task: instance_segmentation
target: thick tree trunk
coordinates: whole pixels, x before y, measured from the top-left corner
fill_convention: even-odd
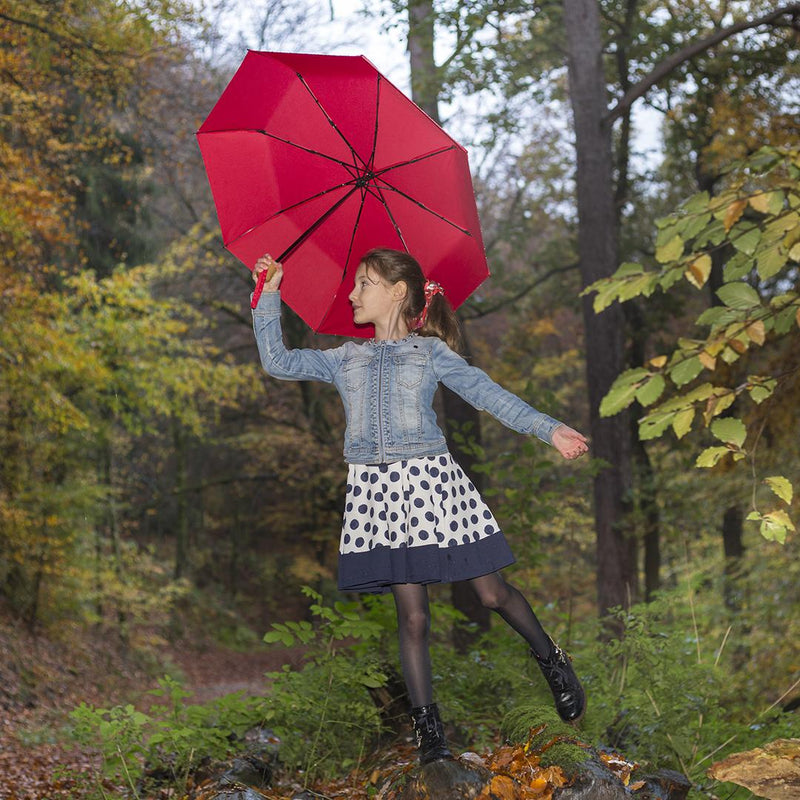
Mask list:
[[[439,124],[438,102],[440,90],[440,80],[434,57],[434,12],[432,0],[417,0],[408,3],[409,25],[408,44],[411,78],[412,100]],[[472,440],[480,444],[481,434],[479,414],[473,407],[447,388],[442,388],[443,407],[446,419],[446,436],[450,450],[480,492],[483,487],[482,476],[474,471],[474,457],[461,449],[453,439],[453,433],[463,431],[468,424]],[[472,623],[482,630],[487,630],[490,624],[489,611],[480,604],[477,597],[468,584],[456,582],[451,587],[451,603]],[[461,647],[466,646],[471,636],[461,633],[456,644]]]
[[[176,541],[174,572],[173,577],[177,580],[183,577],[187,570],[189,528],[188,513],[187,483],[186,476],[187,467],[186,460],[186,444],[183,430],[180,421],[173,417],[172,423],[173,431],[173,441],[176,459],[175,474],[175,491],[177,499]]]
[[[592,449],[595,457],[606,463],[594,480],[598,608],[601,615],[613,606],[626,606],[638,596],[635,541],[627,529],[630,498],[630,432],[628,415],[624,413],[603,420],[599,414],[600,402],[616,377],[624,368],[624,316],[620,305],[615,305],[598,315],[593,312],[591,297],[583,300]],[[602,59],[602,44],[596,0],[563,0],[565,27],[567,39],[570,97],[573,112],[577,158],[576,181],[579,222],[578,248],[583,286],[614,273],[618,260],[614,198],[613,163],[610,123],[605,121],[607,113],[605,77]]]
[[[743,539],[743,511],[737,506],[731,506],[724,512],[722,524],[722,534],[725,563],[723,581],[723,598],[726,606],[732,614],[739,613],[742,605],[739,587],[744,550]],[[711,255],[712,265],[708,281],[709,293],[709,302],[712,307],[723,305],[717,294],[717,290],[724,284],[724,266],[730,255],[730,247],[715,248]],[[702,162],[698,161],[696,171],[698,187],[701,191],[705,191],[714,196],[717,177],[704,170]],[[733,414],[736,406],[736,402],[726,411],[726,415]]]

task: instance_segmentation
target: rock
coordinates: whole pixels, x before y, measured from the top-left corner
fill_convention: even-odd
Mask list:
[[[241,784],[257,788],[266,788],[270,785],[272,778],[272,765],[255,756],[234,757],[228,769],[219,776],[218,781],[220,785]]]
[[[641,776],[634,772],[629,786],[634,793],[635,800],[685,800],[691,787],[690,781],[681,773],[663,768],[652,775]]]
[[[239,784],[235,784],[224,786],[218,784],[214,784],[209,786],[204,787],[194,795],[197,800],[267,800],[266,796],[254,789],[250,787]]]
[[[683,775],[667,770],[648,775],[638,775],[636,766],[613,753],[600,753],[576,738],[574,729],[555,721],[532,728],[526,742],[502,747],[483,757],[469,751],[456,760],[436,762],[423,766],[405,763],[386,773],[376,800],[518,800],[540,795],[552,796],[552,800],[685,800],[691,784]]]
[[[492,773],[483,767],[455,760],[447,760],[435,762],[419,767],[409,778],[399,793],[386,797],[395,797],[399,800],[470,800],[477,797],[492,778]]]
[[[800,739],[778,739],[759,748],[733,755],[712,765],[708,772],[709,777],[743,786],[758,796],[772,800],[797,800],[800,796]]]

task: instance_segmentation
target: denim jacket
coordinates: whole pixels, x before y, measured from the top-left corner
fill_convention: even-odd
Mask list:
[[[287,350],[283,342],[280,318],[280,296],[278,292],[264,292],[253,314],[253,325],[262,365],[268,374],[281,380],[318,380],[334,384],[342,397],[346,418],[344,457],[348,463],[375,464],[445,453],[448,446],[433,409],[433,398],[439,381],[479,410],[486,410],[506,426],[521,433],[532,434],[549,444],[560,422],[537,410],[493,381],[485,372],[469,364],[436,336],[426,337],[411,334],[400,341],[348,342],[339,347],[326,350],[304,349]]]

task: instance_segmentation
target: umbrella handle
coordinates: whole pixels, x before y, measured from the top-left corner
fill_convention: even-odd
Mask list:
[[[251,301],[251,309],[255,309],[263,291],[264,284],[273,277],[276,271],[276,266],[271,266],[259,273]]]

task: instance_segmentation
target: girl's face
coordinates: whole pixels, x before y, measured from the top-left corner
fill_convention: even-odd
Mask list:
[[[357,269],[354,288],[348,297],[353,308],[354,320],[355,324],[384,324],[389,322],[396,314],[403,297],[397,286],[388,283],[375,272],[367,269],[366,265],[362,262]]]

